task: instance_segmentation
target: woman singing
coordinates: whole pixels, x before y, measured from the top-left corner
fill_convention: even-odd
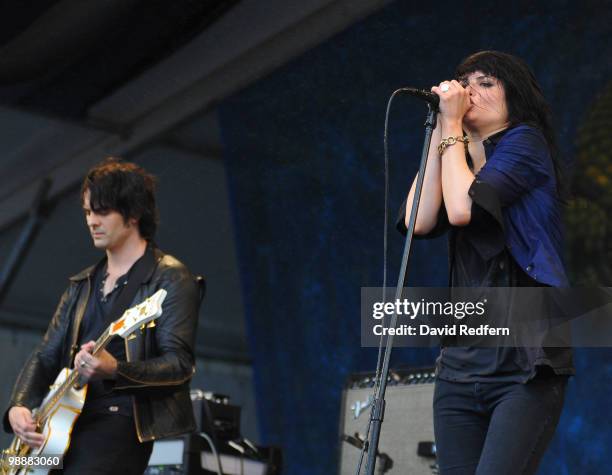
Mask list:
[[[497,51],[483,51],[470,56],[457,67],[456,80],[447,80],[430,89],[440,97],[438,120],[431,144],[415,228],[415,235],[431,238],[449,230],[450,284],[454,287],[488,287],[541,286],[564,287],[568,285],[561,257],[562,241],[560,206],[560,173],[549,109],[533,74],[521,59]],[[503,475],[534,474],[549,442],[553,437],[562,409],[567,378],[574,371],[571,350],[564,348],[482,348],[443,346],[437,364],[437,376],[434,399],[434,428],[441,475]],[[401,211],[398,226],[405,234],[414,194],[416,178]]]

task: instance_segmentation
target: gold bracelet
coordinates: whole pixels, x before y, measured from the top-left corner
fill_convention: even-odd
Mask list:
[[[441,141],[438,147],[438,153],[440,157],[441,157],[446,148],[459,142],[463,142],[466,147],[469,142],[469,138],[466,135],[462,136],[449,137],[442,140]]]

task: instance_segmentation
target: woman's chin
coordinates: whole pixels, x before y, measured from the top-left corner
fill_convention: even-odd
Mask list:
[[[472,130],[476,127],[477,124],[472,114],[471,114],[469,110],[464,116],[463,119],[463,126],[465,129]]]

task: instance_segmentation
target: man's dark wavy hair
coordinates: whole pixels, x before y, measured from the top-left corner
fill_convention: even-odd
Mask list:
[[[88,172],[82,184],[81,191],[81,202],[83,202],[85,191],[90,190],[90,209],[97,213],[103,213],[109,211],[118,211],[123,217],[125,222],[132,218],[138,220],[139,233],[147,241],[153,240],[159,221],[155,197],[156,178],[134,163],[124,162],[117,158],[109,157],[94,167]]]
[[[480,71],[487,75],[497,78],[502,84],[504,88],[508,113],[508,118],[511,127],[523,123],[538,128],[542,133],[548,145],[553,162],[559,197],[563,199],[565,192],[564,174],[553,126],[550,108],[533,73],[525,61],[515,56],[497,51],[480,51],[469,56],[462,61],[457,68],[455,73],[456,79],[461,79],[474,72]]]

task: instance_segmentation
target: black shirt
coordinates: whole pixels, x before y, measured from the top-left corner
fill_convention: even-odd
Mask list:
[[[104,260],[96,269],[92,278],[91,292],[81,326],[79,334],[79,346],[92,340],[96,341],[113,321],[122,315],[111,315],[110,313],[115,302],[123,289],[127,284],[130,273],[134,266],[124,275],[118,278],[114,287],[108,295],[104,296],[104,284],[107,277],[106,263]],[[127,416],[132,416],[132,408],[131,397],[126,394],[118,393],[112,390],[112,381],[97,380],[89,381],[83,413],[115,413]],[[106,350],[118,361],[126,361],[125,344],[123,338],[114,335],[106,346]]]
[[[478,250],[478,244],[470,239],[482,228],[493,226],[492,218],[484,213],[476,213],[466,227],[451,227],[449,239],[452,247],[450,273],[451,287],[504,287],[537,286],[541,285],[524,273],[506,248],[488,260],[484,260]],[[530,364],[529,359],[522,348],[502,347],[471,347],[450,346],[443,347],[437,362],[438,377],[446,380],[462,382],[524,382],[534,376],[536,369],[534,365]]]
[[[449,287],[500,287],[543,286],[523,271],[509,251],[505,235],[501,204],[495,190],[476,178],[468,192],[472,199],[471,220],[467,226],[458,227],[450,225],[444,205],[440,209],[437,224],[429,234],[415,238],[431,238],[449,232]],[[443,346],[437,362],[437,374],[442,379],[460,382],[526,382],[537,374],[539,368],[549,367],[556,374],[573,374],[571,349],[525,348],[500,347],[495,348]],[[485,140],[484,146],[487,159],[491,156],[497,144],[507,131],[503,131]],[[397,227],[404,235],[407,231],[405,225],[405,201],[398,214]],[[468,154],[467,160],[471,167],[471,160]]]

